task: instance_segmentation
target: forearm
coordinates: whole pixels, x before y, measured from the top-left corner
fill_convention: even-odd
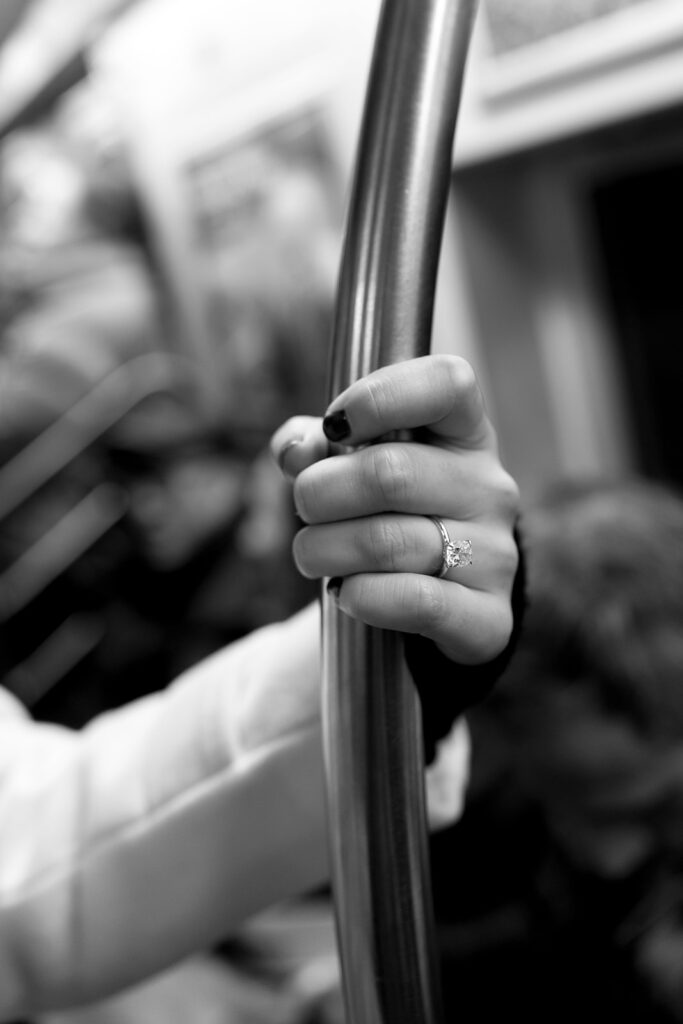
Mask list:
[[[134,982],[215,941],[250,914],[275,901],[318,884],[327,877],[322,761],[318,723],[292,720],[281,738],[265,736],[253,751],[235,749],[235,722],[244,713],[235,705],[227,672],[260,674],[252,645],[242,657],[221,656],[199,679],[196,672],[167,691],[100,718],[81,734],[20,719],[0,723],[0,821],[4,838],[0,874],[0,1019],[95,999]],[[263,670],[272,671],[267,657]]]
[[[262,907],[323,880],[326,876],[320,788],[312,765],[319,738],[313,733],[290,738],[237,773],[226,770],[161,808],[141,826],[122,827],[86,852],[10,893],[2,914],[3,991],[0,1004],[11,1015],[87,1002],[127,986],[214,942],[234,925]]]

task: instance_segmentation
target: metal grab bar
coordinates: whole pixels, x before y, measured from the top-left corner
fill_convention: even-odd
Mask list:
[[[431,1024],[441,1017],[438,975],[434,953],[423,788],[424,768],[419,711],[415,694],[405,669],[398,635],[368,627],[341,614],[323,589],[323,727],[328,798],[332,881],[348,1024]],[[337,296],[330,382],[330,397],[378,366],[429,353],[434,295],[452,164],[452,147],[466,57],[475,10],[475,0],[384,0],[377,30],[345,232]]]

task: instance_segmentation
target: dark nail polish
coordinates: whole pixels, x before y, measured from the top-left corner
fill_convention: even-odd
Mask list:
[[[327,593],[331,595],[336,600],[338,599],[341,588],[344,579],[340,577],[334,577],[329,579],[326,587]]]
[[[323,430],[328,440],[335,442],[341,441],[348,437],[351,431],[350,425],[345,412],[341,410],[326,416],[323,420]]]

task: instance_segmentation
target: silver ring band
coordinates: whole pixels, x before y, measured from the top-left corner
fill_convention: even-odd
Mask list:
[[[427,516],[430,520],[434,522],[440,533],[442,541],[442,563],[439,570],[434,575],[442,579],[451,568],[467,566],[472,564],[472,547],[470,539],[452,541],[442,520],[435,516]]]

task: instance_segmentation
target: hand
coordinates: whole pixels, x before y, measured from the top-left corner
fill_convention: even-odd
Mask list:
[[[486,414],[482,395],[470,365],[458,356],[434,355],[398,363],[378,370],[352,384],[330,404],[324,420],[295,416],[274,434],[270,447],[286,475],[294,480],[294,500],[298,515],[306,524],[295,537],[293,552],[297,568],[307,577],[328,577],[342,611],[372,626],[420,634],[434,641],[445,655],[462,664],[478,664],[492,659],[505,648],[512,629],[511,590],[519,556],[512,531],[518,512],[518,487],[500,463],[496,434]],[[441,578],[443,540],[438,527],[430,516],[440,517],[452,541],[470,540],[473,564],[452,568]],[[329,455],[329,439],[345,444],[345,453]],[[393,431],[413,431],[412,440],[386,439]]]

